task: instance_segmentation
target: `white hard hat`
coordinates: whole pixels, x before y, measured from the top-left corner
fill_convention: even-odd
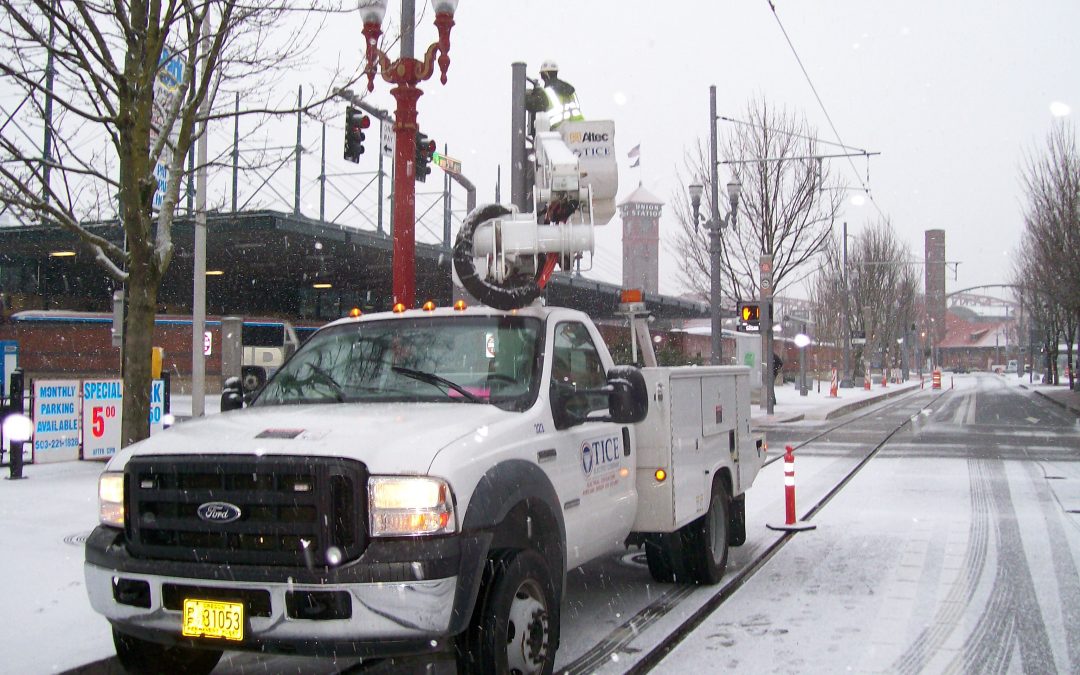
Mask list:
[[[540,68],[540,73],[547,72],[555,72],[559,70],[557,63],[550,59],[543,62]]]

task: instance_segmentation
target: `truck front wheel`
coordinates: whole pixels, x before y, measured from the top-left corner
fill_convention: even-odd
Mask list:
[[[494,672],[521,675],[548,675],[552,673],[559,629],[558,602],[546,561],[533,550],[504,551],[490,559],[471,624],[460,647],[461,665],[469,673]]]
[[[117,656],[126,671],[130,673],[149,674],[153,673],[170,674],[175,673],[198,674],[208,674],[214,669],[222,655],[221,650],[206,650],[180,646],[168,646],[140,639],[121,633],[114,628],[112,632]]]

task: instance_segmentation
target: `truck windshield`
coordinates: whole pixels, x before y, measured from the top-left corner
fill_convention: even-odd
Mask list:
[[[451,316],[359,322],[327,329],[315,334],[272,378],[253,404],[257,406],[307,403],[359,401],[368,402],[432,402],[492,404],[507,410],[525,410],[531,406],[539,389],[541,322],[536,318],[510,316],[475,317]]]

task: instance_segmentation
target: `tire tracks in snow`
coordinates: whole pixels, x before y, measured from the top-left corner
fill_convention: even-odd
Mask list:
[[[652,647],[632,666],[625,671],[629,675],[636,675],[647,672],[656,665],[699,625],[750,579],[785,545],[793,538],[795,532],[785,532],[753,557],[750,562],[677,627]],[[613,655],[625,650],[636,633],[668,612],[676,605],[669,596],[677,591],[672,591],[645,608],[618,627],[602,641],[559,671],[568,675],[584,675],[610,661]],[[810,520],[827,505],[896,434],[911,423],[915,416],[905,418],[882,437],[880,441],[865,455],[813,506],[803,515],[802,520]],[[834,430],[865,417],[868,412],[837,425],[798,446],[804,446]],[[903,396],[891,404],[875,409],[877,413],[909,402],[907,396]],[[947,389],[933,396],[924,408],[935,403],[947,394]],[[665,605],[660,613],[654,605]],[[648,623],[638,621],[644,614]]]
[[[1024,672],[1056,672],[1056,665],[1027,560],[1003,462],[999,459],[976,459],[968,461],[972,512],[969,541],[961,574],[948,593],[930,625],[921,632],[901,657],[894,662],[892,670],[907,675],[923,671],[958,628],[980,585],[988,558],[992,518],[996,563],[990,593],[970,633],[965,636],[962,647],[944,667],[944,672],[956,673],[965,672],[1003,673],[1009,671],[1013,655],[1018,647]],[[1070,660],[1080,645],[1074,637],[1070,643]],[[1076,595],[1080,596],[1080,586],[1074,586]]]
[[[979,462],[971,459],[969,466],[972,519],[969,529],[969,540],[962,567],[962,574],[952,586],[929,626],[922,631],[908,649],[893,665],[891,669],[904,675],[921,673],[934,655],[956,628],[965,608],[969,605],[975,593],[985,562],[988,547],[989,529],[989,482]]]
[[[1047,673],[1056,671],[1056,665],[1026,556],[1008,481],[1002,460],[988,460],[997,545],[997,568],[991,597],[971,634],[965,642],[962,657],[958,654],[950,664],[950,671],[961,659],[964,672],[1007,672],[1014,649],[1018,647],[1025,672]]]
[[[1046,482],[1047,476],[1041,467],[1029,463],[1027,469],[1033,483],[1036,487],[1036,498],[1043,513],[1047,531],[1048,543],[1061,609],[1061,623],[1065,629],[1066,652],[1068,656],[1071,672],[1080,672],[1080,631],[1076,630],[1080,623],[1080,576],[1077,563],[1073,556],[1061,517],[1063,507],[1055,498]]]

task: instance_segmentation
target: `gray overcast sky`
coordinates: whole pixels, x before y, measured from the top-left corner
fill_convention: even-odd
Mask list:
[[[1041,146],[1052,122],[1051,103],[1065,103],[1080,115],[1080,47],[1074,33],[1080,25],[1080,3],[1075,0],[1030,0],[1023,2],[912,0],[776,0],[776,9],[845,144],[883,153],[869,161],[832,160],[850,186],[867,179],[876,203],[917,257],[922,258],[924,229],[945,228],[948,260],[960,262],[958,279],[948,276],[948,290],[1009,280],[1011,255],[1022,227],[1019,173],[1025,154]],[[464,171],[479,187],[479,202],[493,201],[497,165],[504,166],[503,198],[508,199],[510,63],[523,60],[534,77],[543,59],[555,58],[564,78],[576,86],[587,118],[615,120],[620,169],[620,200],[641,182],[661,199],[671,202],[686,150],[707,137],[709,84],[718,85],[718,113],[742,119],[748,99],[760,96],[803,113],[822,139],[836,140],[766,0],[734,2],[646,2],[635,0],[461,0],[453,32],[448,85],[427,82],[419,105],[422,128],[464,162]],[[602,235],[594,277],[619,282],[619,222],[617,217]],[[848,205],[842,215],[853,233],[880,216],[872,204]],[[661,258],[661,292],[678,293],[672,256]],[[388,84],[378,80],[369,102],[393,109]],[[436,37],[428,14],[417,32],[418,49]],[[669,208],[661,222],[662,249],[677,226]],[[626,152],[641,143],[641,169],[630,170]],[[341,51],[343,65],[359,60],[359,44]],[[391,0],[389,14],[397,17],[398,1]]]

